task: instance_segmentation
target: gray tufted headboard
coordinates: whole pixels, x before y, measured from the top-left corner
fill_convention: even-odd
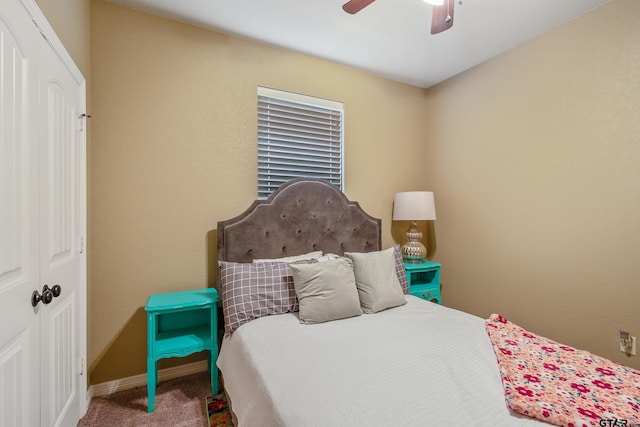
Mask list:
[[[244,212],[235,218],[218,222],[218,257],[219,261],[246,262],[261,258],[274,258],[297,255],[317,250],[342,255],[344,251],[360,252],[369,252],[381,249],[381,220],[372,217],[362,210],[357,202],[349,201],[344,194],[326,181],[311,179],[294,179],[283,185],[266,200],[257,200]]]

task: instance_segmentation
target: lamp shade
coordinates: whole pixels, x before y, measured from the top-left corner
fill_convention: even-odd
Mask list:
[[[393,213],[393,220],[407,220],[411,221],[426,220],[436,220],[436,213],[433,192],[419,191],[414,191],[410,192],[401,192],[395,194]]]

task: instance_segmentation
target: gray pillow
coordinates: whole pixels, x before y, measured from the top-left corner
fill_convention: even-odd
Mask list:
[[[318,323],[361,315],[362,313],[356,287],[352,262],[346,257],[313,264],[290,264],[295,290],[299,303],[299,317],[301,323],[310,324]]]
[[[389,308],[405,304],[406,302],[404,295],[396,270],[395,248],[392,247],[386,250],[363,253],[356,253],[346,252],[345,256],[352,260],[355,278],[361,306],[365,313],[374,313]]]

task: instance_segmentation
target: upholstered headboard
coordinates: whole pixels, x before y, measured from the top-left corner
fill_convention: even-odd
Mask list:
[[[345,252],[369,252],[381,249],[381,220],[372,217],[362,210],[357,202],[351,201],[340,191],[326,181],[310,179],[295,179],[283,185],[266,200],[257,200],[244,212],[235,218],[218,222],[218,259],[222,261],[241,262],[252,262],[253,259],[292,256],[314,251],[319,251],[341,255]]]

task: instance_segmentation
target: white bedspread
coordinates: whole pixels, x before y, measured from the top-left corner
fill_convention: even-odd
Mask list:
[[[329,427],[348,426],[537,426],[549,424],[515,414],[506,407],[496,359],[482,319],[459,311],[407,296],[407,305],[373,314],[313,325],[300,324],[295,313],[262,318],[241,326],[232,336],[224,338],[217,364],[222,372],[226,389],[241,427],[288,426],[292,427],[315,426]]]

